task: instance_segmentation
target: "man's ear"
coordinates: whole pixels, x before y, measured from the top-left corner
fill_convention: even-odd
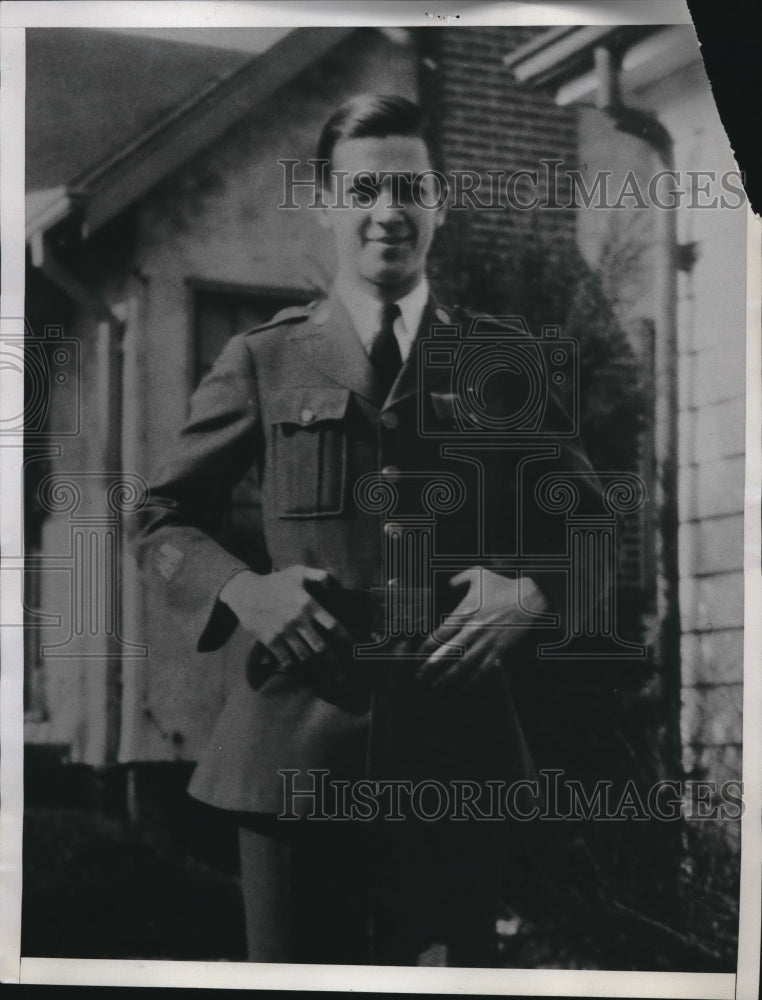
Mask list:
[[[435,212],[434,225],[434,231],[433,236],[436,232],[444,223],[447,217],[447,211],[448,205],[446,199],[440,207],[431,209]]]

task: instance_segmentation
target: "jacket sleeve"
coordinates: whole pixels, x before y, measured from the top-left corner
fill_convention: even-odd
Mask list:
[[[153,578],[163,591],[167,606],[179,611],[196,637],[199,652],[218,648],[228,639],[236,624],[235,615],[217,599],[222,586],[234,573],[249,567],[221,546],[213,537],[229,504],[231,491],[247,470],[261,458],[261,429],[255,376],[251,357],[244,335],[233,337],[191,398],[190,417],[151,479],[146,503],[131,518],[128,526],[133,548],[143,572]]]

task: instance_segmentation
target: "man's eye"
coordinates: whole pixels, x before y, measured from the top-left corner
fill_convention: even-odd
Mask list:
[[[355,176],[353,186],[359,190],[364,191],[369,191],[378,192],[379,186],[377,177],[371,173],[361,173]]]
[[[378,197],[379,191],[379,186],[375,178],[369,174],[358,174],[349,185],[348,190],[349,195],[360,204],[373,204]]]

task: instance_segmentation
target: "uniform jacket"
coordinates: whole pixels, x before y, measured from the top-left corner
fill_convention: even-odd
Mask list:
[[[545,443],[533,459],[530,448],[477,446],[458,412],[452,358],[445,349],[424,365],[416,345],[385,399],[364,350],[339,300],[329,299],[285,311],[264,327],[232,338],[192,398],[190,418],[152,481],[149,499],[133,523],[134,545],[145,572],[153,574],[203,651],[224,646],[236,663],[236,679],[189,789],[200,800],[225,809],[279,813],[283,804],[282,769],[327,769],[332,777],[510,779],[528,776],[532,767],[510,694],[510,670],[521,661],[531,666],[531,642],[506,668],[461,697],[424,691],[413,679],[414,662],[393,657],[355,661],[350,682],[339,690],[322,690],[296,673],[275,673],[254,685],[245,667],[255,643],[216,597],[234,571],[268,562],[274,572],[297,563],[328,570],[349,595],[384,594],[390,569],[385,556],[390,524],[428,524],[429,550],[441,561],[433,578],[436,616],[456,603],[446,584],[450,576],[469,565],[484,564],[507,573],[494,559],[520,551],[547,555],[564,549],[564,519],[539,509],[534,493],[540,474],[557,468],[589,472],[587,460],[575,441]],[[260,495],[261,523],[246,541],[219,535],[233,489],[243,481]],[[435,331],[445,347],[464,331],[463,317],[431,300],[424,313],[418,343]],[[532,572],[557,606],[564,605],[560,574]],[[498,415],[503,404],[504,385],[491,404]]]

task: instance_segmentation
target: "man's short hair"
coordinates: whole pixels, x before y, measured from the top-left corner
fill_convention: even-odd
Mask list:
[[[424,127],[424,116],[420,107],[406,98],[398,95],[374,94],[361,94],[351,98],[338,108],[325,124],[318,143],[317,158],[328,163],[329,167],[335,146],[342,140],[365,138],[383,138],[387,136],[408,136],[421,138],[425,143],[433,163],[432,145]]]

